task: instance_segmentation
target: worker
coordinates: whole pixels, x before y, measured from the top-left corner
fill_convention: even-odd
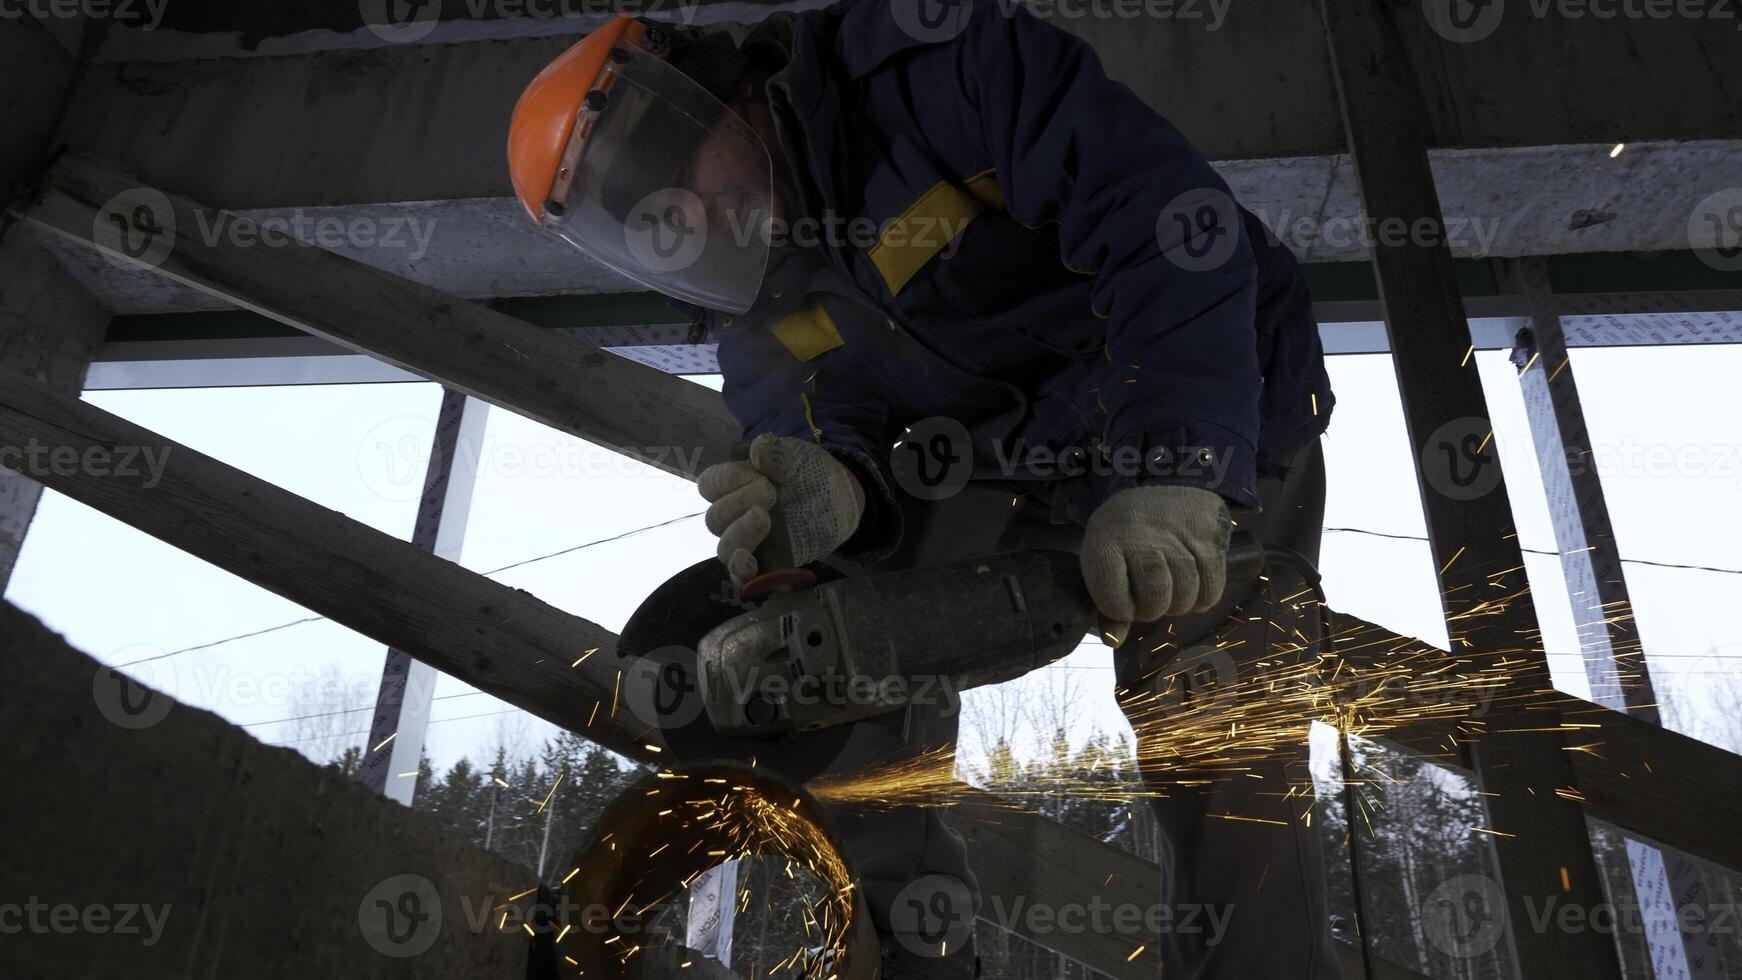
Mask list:
[[[698,476],[718,554],[733,582],[827,557],[873,571],[1018,545],[1075,550],[1114,651],[1121,702],[1134,704],[1180,651],[1222,626],[1240,595],[1223,595],[1233,519],[1315,560],[1325,488],[1318,443],[1333,405],[1307,289],[1297,264],[1172,124],[1104,72],[1092,48],[1008,0],[845,0],[823,9],[776,13],[740,35],[617,16],[564,53],[530,84],[514,110],[508,146],[513,187],[534,222],[601,264],[671,298],[718,347],[725,402],[749,443],[746,458],[713,465]],[[1153,804],[1163,832],[1163,922],[1208,910],[1226,928],[1131,939],[1160,951],[1165,977],[1336,977],[1318,844],[1299,819],[1279,765],[1201,787],[1171,785]],[[976,976],[972,919],[985,910],[961,840],[936,808],[906,807],[844,817],[842,838],[881,938],[884,978]],[[882,729],[912,753],[955,741],[954,703],[916,705]],[[936,910],[940,893],[959,905],[951,941],[914,916]],[[1260,820],[1209,820],[1238,810]]]

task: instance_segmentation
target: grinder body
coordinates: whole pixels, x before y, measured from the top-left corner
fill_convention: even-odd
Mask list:
[[[724,735],[775,737],[849,723],[975,687],[1014,679],[1064,657],[1098,626],[1097,609],[1083,580],[1079,556],[1065,551],[1021,550],[919,568],[834,580],[805,591],[784,594],[707,632],[698,646],[698,683],[703,706],[716,731]],[[1263,552],[1250,535],[1239,531],[1229,553],[1229,584],[1249,581],[1262,570]]]

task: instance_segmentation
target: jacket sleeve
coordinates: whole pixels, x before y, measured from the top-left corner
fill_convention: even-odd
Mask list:
[[[764,328],[729,332],[719,340],[718,357],[724,380],[722,392],[728,410],[740,424],[745,441],[765,432],[817,442],[854,471],[865,493],[865,508],[855,533],[836,553],[858,562],[874,562],[893,554],[902,537],[903,519],[889,465],[890,447],[895,439],[887,404],[858,382],[866,376],[845,347],[837,347],[803,361],[793,355]]]
[[[1286,459],[1322,434],[1328,427],[1335,404],[1309,288],[1302,270],[1290,250],[1252,214],[1244,211],[1248,235],[1258,264],[1258,356],[1266,382],[1261,402],[1261,435],[1258,457],[1258,479],[1286,477]]]
[[[1179,131],[1126,87],[1107,78],[1092,47],[1005,0],[961,0],[973,8],[955,45],[963,115],[957,122],[980,140],[1010,216],[1032,227],[1057,221],[1062,259],[1069,268],[1094,275],[1092,311],[1108,322],[1097,395],[1105,414],[1101,439],[1111,464],[1107,495],[1138,483],[1181,483],[1213,489],[1237,504],[1257,505],[1255,463],[1262,381],[1256,346],[1256,264],[1242,215],[1228,187]]]

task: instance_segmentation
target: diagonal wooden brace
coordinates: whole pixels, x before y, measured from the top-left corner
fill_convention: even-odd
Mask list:
[[[573,434],[694,482],[703,467],[725,459],[741,431],[713,390],[319,248],[186,198],[141,184],[112,165],[74,155],[60,160],[45,174],[33,198],[10,206],[8,212],[64,237],[96,248],[117,263],[152,271],[275,320]]]

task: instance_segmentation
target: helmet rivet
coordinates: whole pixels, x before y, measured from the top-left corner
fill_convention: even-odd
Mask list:
[[[597,90],[591,90],[585,96],[583,102],[584,108],[595,112],[603,110],[607,102],[607,96],[603,91]]]

